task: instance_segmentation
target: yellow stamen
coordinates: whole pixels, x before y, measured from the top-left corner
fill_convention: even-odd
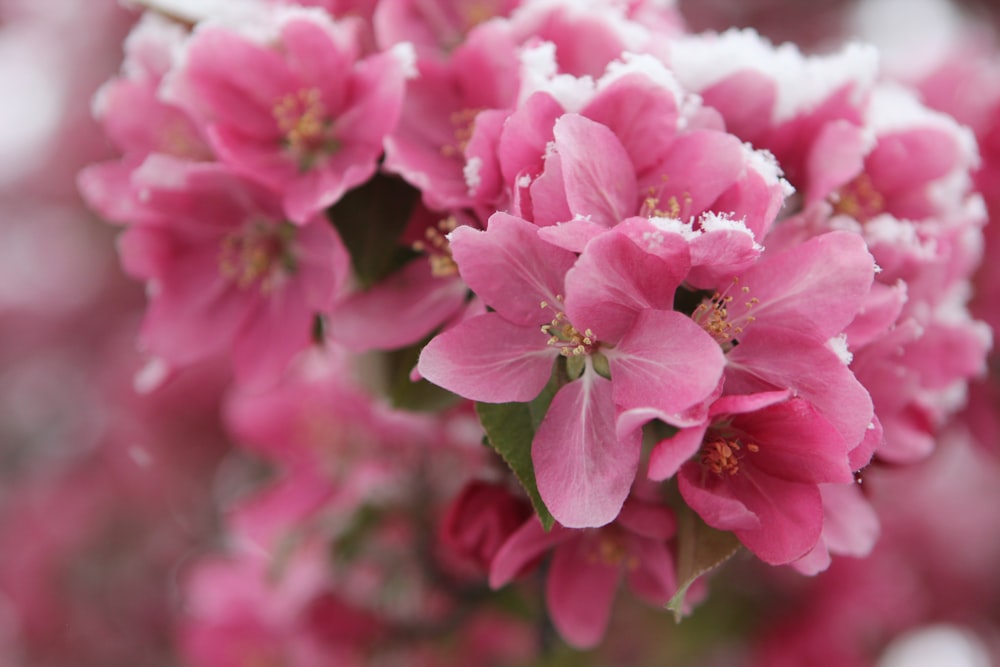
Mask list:
[[[702,449],[702,455],[700,461],[705,468],[718,475],[736,475],[740,470],[740,462],[743,446],[739,440],[719,438],[705,444]],[[745,448],[752,453],[756,453],[760,451],[759,445],[752,443],[748,443]]]
[[[439,221],[436,226],[427,228],[425,232],[425,240],[417,241],[411,245],[415,251],[427,254],[431,265],[432,275],[439,277],[458,275],[458,267],[453,258],[447,235],[459,225],[454,215]]]

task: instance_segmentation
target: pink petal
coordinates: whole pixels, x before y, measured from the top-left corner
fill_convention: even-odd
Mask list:
[[[212,119],[251,135],[278,138],[279,131],[272,112],[274,103],[288,92],[299,88],[298,82],[291,74],[286,63],[277,51],[251,42],[240,36],[219,27],[199,31],[192,40],[186,58],[189,67],[183,72],[197,99],[183,102],[207,110]]]
[[[566,275],[566,313],[575,326],[592,329],[601,341],[617,341],[627,332],[642,309],[672,310],[675,290],[686,273],[687,248],[681,238],[668,235],[663,238],[677,240],[678,252],[674,253],[679,261],[667,261],[656,255],[645,251],[625,235],[613,230],[591,241],[572,269]]]
[[[887,285],[879,282],[875,282],[852,321],[845,331],[848,341],[853,349],[859,349],[883,334],[897,321],[907,300],[907,284],[900,281],[893,285]]]
[[[595,556],[596,545],[592,542],[601,539],[599,534],[581,535],[557,548],[552,561],[546,586],[546,601],[553,623],[560,634],[570,645],[582,649],[595,647],[604,636],[610,617],[612,605],[621,575],[621,567],[616,563],[608,563]]]
[[[749,393],[787,388],[810,403],[840,432],[848,446],[853,446],[863,439],[873,416],[872,402],[867,390],[838,356],[827,347],[791,330],[755,325],[740,338],[740,343],[727,354],[726,392]]]
[[[713,417],[754,412],[788,400],[792,394],[789,390],[777,390],[779,391],[762,392],[750,394],[743,394],[722,396],[711,405],[709,415]]]
[[[433,276],[426,259],[418,259],[366,291],[355,294],[337,306],[335,316],[331,318],[330,329],[333,338],[357,351],[376,349],[397,349],[420,341],[462,307],[467,291],[465,285],[454,277],[442,278]]]
[[[627,580],[630,590],[641,599],[651,605],[665,606],[677,591],[677,583],[675,573],[676,567],[670,547],[665,542],[632,537],[629,541],[629,558],[635,559],[635,565],[627,570]]]
[[[738,316],[729,318],[733,325],[750,329],[764,324],[798,332],[823,342],[840,333],[854,318],[870,289],[874,278],[874,261],[862,237],[856,233],[836,231],[817,236],[774,256],[767,256],[744,274],[742,282],[748,299],[737,297],[739,301],[758,299],[751,307],[743,308],[741,303],[729,310]]]
[[[538,519],[532,516],[508,538],[495,555],[490,565],[489,584],[491,588],[496,589],[511,581],[552,547],[577,536],[578,532],[569,530],[557,524],[547,532]]]
[[[861,127],[842,119],[827,122],[820,131],[809,153],[806,168],[806,204],[808,205],[825,199],[863,171],[868,139]]]
[[[699,462],[691,461],[682,466],[677,474],[678,488],[685,501],[708,525],[720,530],[747,530],[759,528],[762,523],[755,512],[748,508],[741,497],[737,497],[730,486],[724,481],[718,479],[714,473],[707,472]]]
[[[235,376],[239,384],[250,387],[263,387],[273,383],[279,379],[294,356],[311,345],[314,312],[306,303],[305,294],[298,284],[292,283],[280,288],[280,294],[273,293],[257,301],[255,309],[247,314],[246,324],[233,341],[232,357]]]
[[[568,202],[565,181],[562,166],[562,157],[557,153],[552,153],[545,158],[543,172],[531,182],[528,190],[531,200],[531,219],[537,225],[544,227],[568,221],[575,218]]]
[[[823,509],[819,491],[816,485],[796,483],[760,475],[738,474],[729,479],[735,493],[760,520],[760,529],[735,529],[735,533],[742,543],[762,560],[773,565],[786,564],[803,556],[813,548],[819,539],[823,524]]]
[[[622,77],[596,94],[592,100],[582,109],[581,114],[611,129],[628,154],[635,171],[641,178],[656,165],[669,148],[677,135],[678,112],[674,93],[641,74],[631,74]]]
[[[548,244],[537,236],[537,226],[499,211],[490,218],[487,232],[481,232],[465,226],[459,227],[450,234],[451,249],[461,275],[470,288],[489,305],[511,322],[524,325],[539,325],[551,319],[551,310],[540,307],[542,302],[552,305],[558,302],[557,296],[563,294],[563,278],[576,259],[575,254]]]
[[[654,446],[650,456],[647,477],[654,481],[663,481],[673,477],[684,463],[698,453],[703,443],[707,427],[707,423],[699,427],[681,429],[671,437],[662,440]]]
[[[535,327],[512,324],[496,313],[487,313],[463,322],[432,339],[422,351],[417,366],[421,376],[433,383],[468,399],[490,403],[527,402],[538,396],[550,377],[554,358],[558,354],[555,348],[547,346],[545,335]]]
[[[675,216],[683,220],[709,209],[719,196],[737,180],[746,168],[742,143],[736,137],[726,133],[708,130],[700,130],[679,136],[672,144],[669,151],[653,173],[642,185],[656,189],[659,199],[658,208],[667,211],[669,198],[675,197],[680,209],[679,214]]]
[[[824,484],[819,487],[823,502],[824,514],[823,538],[830,552],[860,558],[870,554],[880,533],[880,522],[874,508],[865,497],[858,484]]]
[[[615,523],[624,527],[639,536],[653,540],[664,541],[670,538],[676,533],[677,521],[672,511],[664,505],[650,503],[638,500],[633,497],[626,501]]]
[[[617,516],[633,482],[639,463],[641,435],[638,431],[620,441],[615,435],[615,408],[612,401],[611,382],[588,369],[580,379],[563,386],[556,394],[535,436],[532,446],[532,457],[540,495],[556,520],[568,527],[595,527],[609,523]]]
[[[499,144],[499,157],[505,182],[514,184],[523,172],[533,176],[540,172],[547,145],[553,138],[552,129],[554,121],[565,112],[560,104],[548,94],[543,92],[537,92],[532,95],[506,120]]]
[[[557,120],[553,129],[556,149],[560,157],[565,183],[567,201],[572,212],[588,218],[597,223],[612,226],[634,213],[638,202],[638,195],[635,171],[628,154],[614,133],[606,127],[577,114],[566,114]]]
[[[854,479],[849,465],[847,447],[840,433],[806,401],[798,397],[768,406],[755,411],[733,416],[731,423],[732,428],[744,431],[759,447],[759,452],[747,455],[753,466],[765,472],[770,476],[791,481],[816,483],[827,482],[850,483]]]
[[[772,112],[777,100],[778,86],[773,78],[761,72],[749,68],[740,71],[703,90],[699,91],[706,105],[719,110],[726,119],[726,126],[731,133],[757,144],[763,133],[772,128]]]
[[[588,242],[606,232],[608,228],[602,225],[580,218],[557,224],[539,229],[538,234],[544,240],[558,247],[577,253],[581,253]]]
[[[624,409],[650,407],[669,414],[678,413],[704,399],[716,388],[725,363],[725,358],[718,344],[703,330],[689,318],[677,312],[647,310],[641,312],[630,330],[613,349],[604,350],[611,366],[615,404]]]

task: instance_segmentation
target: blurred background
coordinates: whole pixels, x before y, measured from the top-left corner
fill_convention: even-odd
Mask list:
[[[219,416],[227,371],[208,362],[174,378],[152,393],[141,391],[159,370],[148,366],[134,343],[145,302],[142,287],[122,276],[115,250],[116,229],[90,214],[77,194],[76,174],[84,165],[114,156],[90,112],[95,90],[120,68],[123,41],[139,11],[109,0],[0,0],[0,234],[0,665],[35,667],[165,667],[191,664],[179,639],[185,622],[184,571],[189,564],[220,547],[220,518],[258,475],[254,462],[233,449]],[[932,460],[904,471],[880,470],[875,500],[890,538],[868,561],[839,560],[827,574],[809,579],[784,571],[766,572],[747,561],[735,563],[719,576],[705,610],[675,627],[669,618],[622,600],[604,648],[589,656],[558,648],[543,664],[854,665],[989,665],[1000,653],[1000,479],[998,433],[991,384],[984,382],[969,413],[944,436],[956,445],[941,448]],[[993,46],[1000,5],[983,0],[952,3],[906,0],[679,0],[679,8],[693,32],[752,26],[775,42],[793,41],[809,52],[824,52],[853,37],[878,44],[888,72],[929,73],[963,46],[1000,65]],[[977,296],[977,316],[995,324],[999,307],[987,291]],[[960,121],[1000,124],[995,98],[983,116]],[[280,667],[278,662],[259,662],[242,667]]]

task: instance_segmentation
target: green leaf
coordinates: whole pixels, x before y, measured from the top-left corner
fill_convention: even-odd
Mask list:
[[[476,403],[476,412],[487,435],[488,442],[498,453],[511,469],[525,490],[545,530],[549,530],[554,523],[554,519],[542,500],[538,491],[531,455],[531,445],[534,435],[546,412],[556,392],[566,381],[564,364],[557,360],[552,376],[538,397],[528,403],[508,403],[500,404]]]
[[[426,343],[426,341],[416,345],[387,353],[388,377],[388,398],[393,407],[403,410],[423,412],[435,412],[454,406],[463,399],[456,395],[423,379],[413,382],[410,378],[410,374],[417,362],[421,350]]]
[[[364,184],[347,192],[338,202],[327,211],[327,215],[339,233],[351,257],[355,272],[363,287],[370,287],[414,257],[416,253],[412,249],[399,245],[398,241],[409,221],[413,209],[419,198],[419,191],[397,177],[379,173]]]
[[[720,531],[710,527],[690,508],[686,507],[678,512],[678,556],[677,569],[678,591],[668,603],[666,608],[672,611],[677,622],[682,618],[685,598],[687,591],[697,578],[719,567],[733,556],[740,548],[740,542],[732,532]]]

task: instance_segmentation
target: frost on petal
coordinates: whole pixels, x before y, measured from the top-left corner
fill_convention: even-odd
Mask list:
[[[640,313],[634,325],[615,348],[605,351],[611,366],[615,404],[624,409],[651,407],[669,414],[678,413],[706,398],[717,386],[725,361],[724,356],[718,344],[688,317],[676,312],[647,310]]]
[[[638,467],[640,453],[641,433],[636,431],[619,441],[615,433],[615,407],[612,401],[611,382],[588,370],[581,378],[562,387],[555,396],[535,436],[532,446],[532,455],[539,491],[546,505],[557,520],[567,527],[595,527],[609,523],[617,516],[634,480]]]
[[[547,243],[538,236],[538,226],[499,211],[490,218],[487,231],[481,232],[468,227],[460,227],[449,235],[453,257],[458,265],[461,276],[473,291],[489,305],[511,322],[524,325],[540,325],[551,317],[541,306],[542,301],[553,304],[562,293],[563,277],[575,261],[575,254]]]
[[[463,322],[432,339],[422,350],[418,363],[418,369],[421,376],[433,383],[468,399],[490,403],[527,402],[537,397],[549,379],[556,350],[545,344],[546,338],[536,327],[512,324],[495,313],[487,313]]]

